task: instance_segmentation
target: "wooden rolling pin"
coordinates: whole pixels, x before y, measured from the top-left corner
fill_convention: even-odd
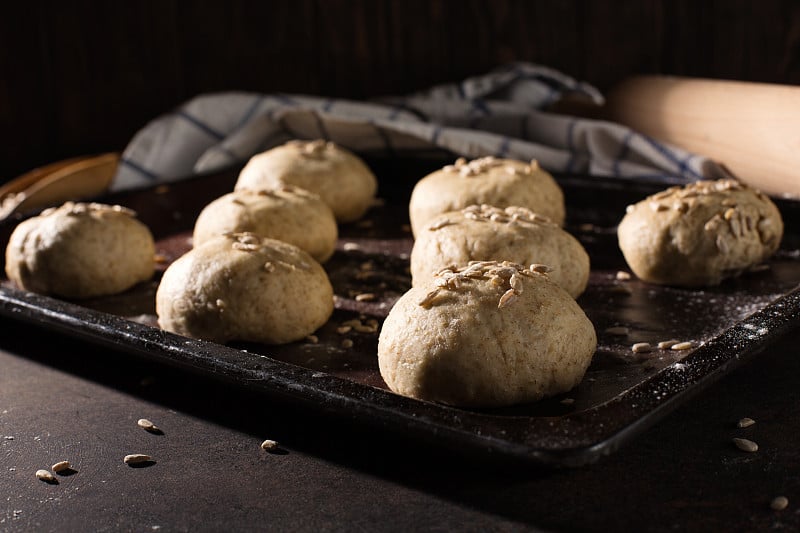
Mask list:
[[[760,83],[657,76],[641,76],[628,79],[609,92],[604,116],[610,120],[621,123],[652,137],[709,157],[722,164],[743,181],[775,196],[800,197],[800,87]]]

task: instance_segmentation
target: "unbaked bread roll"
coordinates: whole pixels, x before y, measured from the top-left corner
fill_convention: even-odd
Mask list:
[[[532,270],[507,262],[474,262],[469,266],[441,271],[428,285],[414,287],[399,299],[384,322],[379,338],[378,353],[380,373],[391,390],[402,395],[454,405],[482,407],[508,405],[533,401],[570,390],[580,382],[591,361],[596,345],[596,335],[592,324],[572,297],[548,279],[542,266]]]
[[[486,205],[472,205],[462,210],[445,213],[434,217],[417,236],[409,259],[413,285],[424,284],[430,280],[436,272],[450,265],[466,264],[474,260],[505,260],[521,264],[544,263],[551,267],[550,279],[568,292],[571,296],[576,297],[585,290],[589,278],[590,264],[588,255],[578,240],[547,218],[522,207],[509,207],[502,209]]]
[[[331,210],[318,195],[293,186],[285,186],[277,189],[239,190],[225,195],[213,201],[202,210],[195,223],[193,241],[196,246],[224,233],[251,232],[263,237],[271,238],[296,245],[307,252],[318,261],[323,262],[330,258],[335,249],[338,232],[335,218]]]
[[[465,158],[459,158],[456,162],[426,176],[415,185],[410,201],[409,212],[412,231],[416,237],[430,219],[439,214],[464,208],[474,204],[486,204],[498,207],[519,206],[528,208],[537,213],[548,217],[559,225],[563,225],[565,214],[563,193],[551,175],[541,169],[535,160],[528,163],[522,161],[485,157],[468,162]]]
[[[240,173],[235,189],[253,189],[274,188],[286,185],[294,185],[318,194],[331,208],[338,222],[352,222],[362,217],[373,202],[377,188],[377,180],[372,172],[361,159],[349,151],[331,142],[326,142],[322,140],[304,141],[295,140],[252,157]]]
[[[52,208],[19,224],[11,235],[6,251],[6,275],[23,289],[39,293],[79,299],[120,293],[152,277],[155,266],[155,250],[153,237],[149,229],[135,217],[135,212],[124,207],[92,203],[78,203],[68,202],[58,208]]]
[[[310,255],[294,245],[271,239],[264,239],[252,233],[237,233],[216,237],[189,251],[169,266],[164,274],[156,294],[156,309],[159,327],[182,335],[224,343],[233,340],[280,344],[304,338],[325,323],[333,312],[333,291],[325,271]]]
[[[778,249],[783,233],[783,224],[779,210],[769,198],[760,192],[734,180],[702,181],[682,187],[673,187],[649,197],[629,207],[618,229],[619,245],[629,266],[640,279],[653,283],[691,287],[711,286],[719,284],[723,279],[735,276],[766,259]]]

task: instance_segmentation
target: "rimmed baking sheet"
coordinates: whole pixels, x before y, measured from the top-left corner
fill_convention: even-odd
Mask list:
[[[380,325],[395,300],[409,287],[408,256],[413,242],[407,227],[407,201],[415,181],[443,163],[433,159],[367,159],[379,177],[381,205],[376,205],[361,222],[341,227],[336,255],[325,265],[336,291],[336,310],[331,320],[317,332],[318,342],[304,341],[278,347],[243,343],[225,345],[189,339],[156,328],[153,299],[160,275],[122,295],[72,303],[15,289],[7,279],[0,281],[0,311],[2,315],[130,353],[229,381],[235,386],[253,388],[363,422],[410,434],[426,441],[470,451],[554,465],[581,465],[616,450],[620,445],[735,366],[798,324],[800,313],[800,265],[799,236],[793,233],[800,211],[797,202],[778,202],[788,228],[781,251],[770,261],[768,269],[750,273],[712,289],[693,290],[654,286],[635,280],[618,280],[617,271],[628,271],[617,246],[615,228],[627,206],[665,185],[595,177],[558,176],[567,200],[567,228],[584,244],[593,262],[589,288],[578,300],[596,327],[599,343],[594,360],[582,383],[570,393],[532,404],[489,410],[462,409],[400,397],[387,390],[377,371],[377,332],[351,330],[343,334],[337,330],[342,323],[353,320]],[[158,253],[165,258],[160,270],[190,247],[189,237],[195,216],[209,201],[232,190],[237,170],[232,170],[109,197],[103,200],[134,208],[156,236]],[[687,351],[658,350],[638,355],[630,349],[635,342],[654,343],[671,338],[694,343]],[[0,243],[4,247],[18,218],[0,222]],[[613,333],[617,327],[628,328],[627,336]]]

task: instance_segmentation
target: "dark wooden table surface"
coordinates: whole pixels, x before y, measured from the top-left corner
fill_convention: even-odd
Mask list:
[[[562,531],[743,531],[800,529],[800,387],[799,329],[787,336],[709,388],[611,456],[579,469],[547,470],[457,456],[394,434],[368,429],[356,420],[332,418],[209,380],[66,338],[8,319],[0,319],[0,531],[187,531],[280,530],[303,531],[514,531],[527,528]],[[76,472],[50,485],[36,479],[35,471],[69,459]],[[126,466],[121,459],[129,453],[149,453],[155,462],[141,469]],[[759,444],[757,453],[743,453],[732,444],[732,437],[746,437]],[[148,434],[135,425],[144,416],[163,428],[163,435]],[[266,453],[259,445],[266,438],[280,441],[279,453]],[[780,512],[769,508],[772,498],[786,495],[789,506]],[[736,429],[737,420],[751,416],[757,423],[746,429]]]

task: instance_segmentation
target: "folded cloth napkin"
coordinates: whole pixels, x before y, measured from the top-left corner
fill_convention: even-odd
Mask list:
[[[675,183],[729,176],[725,169],[707,158],[654,140],[619,124],[552,113],[543,110],[567,93],[577,93],[597,104],[603,104],[602,94],[595,88],[548,67],[519,62],[458,83],[437,86],[421,93],[364,102],[299,95],[228,92],[199,95],[170,113],[153,120],[134,136],[124,152],[111,190],[121,190],[172,181],[246,162],[251,156],[292,139],[327,139],[358,153],[415,156],[454,154],[470,158],[490,155],[524,160],[537,159],[543,168],[555,173],[574,173],[654,179]]]

